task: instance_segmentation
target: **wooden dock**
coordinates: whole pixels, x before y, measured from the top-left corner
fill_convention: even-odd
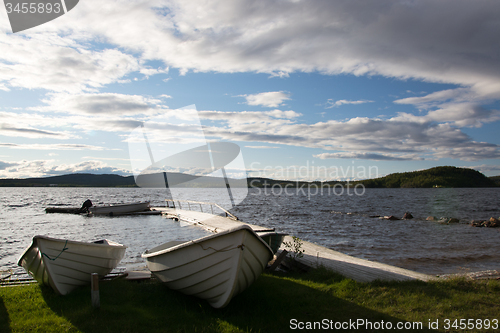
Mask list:
[[[376,280],[397,281],[416,280],[428,281],[435,278],[432,276],[381,263],[371,261],[350,256],[304,240],[301,248],[305,250],[304,255],[299,261],[309,266],[316,267],[320,265],[324,266],[344,276],[360,282],[370,282]],[[160,211],[168,218],[177,219],[181,221],[194,224],[213,232],[221,231],[236,227],[242,224],[248,225],[254,230],[270,230],[267,228],[250,224],[228,217],[215,215],[199,211],[183,210],[167,207],[155,207],[151,209]],[[284,242],[293,242],[292,236],[287,236]],[[279,249],[284,249],[284,245]]]

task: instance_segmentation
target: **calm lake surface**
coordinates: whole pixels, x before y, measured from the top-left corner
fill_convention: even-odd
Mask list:
[[[272,228],[353,256],[385,263],[429,274],[444,274],[488,270],[500,270],[500,228],[475,228],[468,225],[469,220],[500,217],[500,188],[468,189],[366,189],[361,196],[345,190],[342,195],[331,192],[317,193],[290,189],[286,192],[258,189],[250,189],[246,199],[231,210],[241,221]],[[204,236],[209,233],[201,228],[155,216],[93,217],[65,214],[45,214],[45,208],[56,206],[80,206],[88,198],[96,205],[150,200],[152,205],[165,206],[166,190],[135,188],[45,188],[0,188],[0,271],[11,270],[18,273],[24,270],[16,265],[19,258],[35,234],[84,241],[91,241],[107,238],[129,246],[120,267],[134,268],[146,266],[141,254],[147,249],[173,239],[191,240]],[[458,218],[462,223],[448,225],[425,221],[426,217],[431,216]],[[402,217],[406,211],[411,212],[415,219],[391,221],[374,218],[373,215]],[[207,194],[206,201],[217,202],[217,198]],[[182,199],[190,199],[187,194]]]

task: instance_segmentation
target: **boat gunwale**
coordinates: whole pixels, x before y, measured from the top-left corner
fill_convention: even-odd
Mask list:
[[[171,252],[184,248],[188,247],[194,244],[200,244],[205,241],[241,230],[246,230],[253,234],[260,242],[266,246],[272,255],[274,255],[274,253],[268,244],[258,236],[258,234],[249,226],[245,224],[239,226],[216,233],[199,238],[194,240],[187,241],[183,243],[170,247],[160,250],[154,252],[150,252],[147,250],[140,256],[146,259],[162,255]],[[163,245],[169,243],[167,242],[157,246],[160,247]]]
[[[272,235],[279,236],[289,236],[289,233],[273,231],[257,231],[256,234],[260,237]]]
[[[55,238],[43,235],[34,235],[31,244],[27,247],[19,258],[17,262],[18,266],[22,266],[22,261],[25,256],[30,250],[36,248],[38,252],[40,250],[38,242],[39,239],[64,243],[68,244],[81,245],[90,245],[103,248],[118,248],[127,249],[127,246],[108,239],[101,239],[94,242],[77,241],[66,239],[59,238]],[[95,243],[103,241],[103,243]]]

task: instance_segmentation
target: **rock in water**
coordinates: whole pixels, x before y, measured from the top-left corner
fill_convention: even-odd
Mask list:
[[[497,219],[493,217],[491,217],[488,222],[487,225],[488,223],[487,227],[500,227],[500,220]]]
[[[475,220],[471,221],[470,225],[474,227],[486,227],[495,228],[500,227],[500,220],[493,217],[492,217],[488,220]]]
[[[476,227],[481,227],[485,226],[482,224],[486,221],[478,220],[472,220],[470,224],[471,226]]]
[[[406,212],[403,217],[403,219],[413,219],[413,217],[411,213],[407,212]]]

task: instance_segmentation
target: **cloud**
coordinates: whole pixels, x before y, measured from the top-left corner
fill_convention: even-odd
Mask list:
[[[374,101],[366,100],[358,100],[354,101],[346,100],[338,100],[334,102],[333,99],[328,99],[326,103],[327,106],[324,108],[329,108],[338,107],[342,105],[354,104],[354,105],[367,103],[371,103]]]
[[[73,39],[52,34],[31,34],[27,36],[16,34],[0,34],[0,42],[2,49],[0,56],[0,83],[5,89],[14,88],[41,89],[52,91],[76,93],[80,91],[97,89],[114,82],[131,72],[140,70],[141,66],[136,58],[116,49],[107,49],[99,51],[94,51],[84,44],[80,44]]]
[[[237,123],[268,121],[271,121],[279,119],[291,119],[296,118],[301,116],[302,114],[296,112],[291,110],[285,111],[278,110],[268,111],[233,111],[235,112],[227,111],[214,111],[202,110],[198,112],[199,117],[203,119],[220,120]]]
[[[146,78],[149,78],[149,76],[160,74],[168,74],[169,70],[169,68],[167,67],[165,68],[156,68],[158,69],[150,68],[142,68],[138,71],[142,74],[146,76]]]
[[[77,173],[108,174],[131,175],[129,170],[112,167],[100,161],[88,161],[72,164],[61,164],[54,160],[33,160],[31,161],[24,160],[16,162],[4,162],[0,161],[0,178],[16,178],[39,177],[43,177]]]
[[[35,150],[118,150],[116,149],[111,149],[103,147],[84,144],[28,144],[6,143],[0,143],[0,147],[8,148],[12,149]]]
[[[424,159],[415,154],[404,154],[400,155],[394,154],[383,154],[365,153],[349,152],[344,153],[325,153],[314,155],[312,156],[321,159],[364,159],[382,161],[397,161],[420,160]]]
[[[451,158],[467,161],[500,158],[500,147],[495,144],[475,141],[456,126],[475,126],[486,121],[493,121],[499,113],[478,108],[471,114],[467,106],[463,109],[435,110],[421,116],[403,113],[386,119],[363,117],[357,117],[341,121],[331,120],[308,124],[299,121],[301,114],[291,110],[226,112],[220,111],[201,111],[197,113],[203,123],[205,136],[211,139],[244,142],[246,146],[264,146],[260,144],[247,144],[251,142],[264,144],[268,146],[285,145],[321,149],[325,150],[323,158],[353,158],[379,160],[411,160]],[[144,116],[142,120],[116,114],[82,114],[56,118],[48,117],[45,121],[49,123],[55,121],[82,131],[89,129],[116,133],[125,139],[130,132],[149,119],[158,119]],[[148,125],[148,137],[151,142],[177,142],[178,140],[198,142],[201,138],[196,135],[196,128],[192,129],[184,125],[182,119],[173,124],[167,121],[169,113],[176,117],[182,115],[174,110],[167,110],[162,113],[166,117],[164,121],[156,121]],[[15,149],[66,150],[102,150],[110,148],[81,144],[31,144],[1,143],[0,147]],[[17,120],[27,124],[39,122],[37,117],[24,114]],[[140,112],[147,107],[149,100],[139,103],[140,107],[129,108],[133,112]],[[1,115],[6,119],[11,119],[16,115],[4,112]],[[68,103],[68,108],[74,104]]]
[[[480,127],[485,123],[490,123],[500,120],[500,110],[489,110],[484,108],[477,104],[463,102],[465,103],[443,103],[435,110],[428,111],[427,114],[420,116],[416,116],[412,114],[404,113],[399,113],[397,117],[394,117],[394,120],[411,121],[418,123],[436,122],[439,123],[447,123],[460,128],[465,127]]]
[[[11,125],[6,123],[0,123],[0,135],[8,136],[13,137],[19,137],[34,138],[38,139],[43,138],[59,139],[60,140],[74,138],[78,137],[68,132],[62,132],[43,130],[34,128],[24,127],[19,127],[15,125]]]
[[[130,95],[115,93],[84,93],[78,94],[56,93],[51,94],[49,98],[42,101],[49,106],[30,108],[33,110],[49,112],[50,111],[61,112],[79,115],[128,115],[132,115],[152,113],[157,113],[165,109],[160,100],[137,95]]]
[[[32,109],[40,110],[41,112],[24,113],[4,112],[0,112],[0,118],[5,122],[3,127],[8,127],[3,131],[10,136],[21,136],[31,138],[70,139],[80,139],[91,131],[118,132],[128,132],[141,125],[142,121],[137,115],[133,119],[126,115],[122,116],[118,114],[86,114],[82,111],[79,115],[73,114],[65,115],[62,111],[52,115],[49,113],[50,107],[37,107]],[[71,128],[71,130],[61,131],[50,130],[50,128],[60,128],[62,127]],[[14,129],[27,129],[20,131],[11,131]],[[0,133],[2,133],[2,127],[0,124]],[[22,123],[24,127],[17,125]]]
[[[275,91],[273,92],[267,92],[255,94],[245,95],[240,95],[246,99],[248,105],[254,105],[258,106],[258,105],[266,107],[278,107],[283,105],[283,101],[290,99],[289,94],[282,91]]]
[[[482,91],[499,92],[498,79],[500,71],[494,42],[500,31],[495,13],[500,10],[500,4],[491,1],[478,4],[463,0],[450,0],[440,1],[424,0],[411,4],[399,1],[381,1],[365,3],[322,0],[311,3],[303,1],[234,1],[222,0],[209,2],[172,0],[167,3],[153,2],[134,2],[120,1],[101,4],[99,12],[95,11],[96,2],[88,1],[79,5],[79,11],[72,14],[72,30],[90,32],[123,49],[139,51],[144,59],[161,59],[170,67],[179,68],[184,73],[190,70],[205,72],[260,72],[283,76],[296,71],[308,72],[317,71],[329,74],[347,73],[358,75],[380,75],[399,78],[415,78],[427,81],[452,83],[465,86],[474,86]],[[57,27],[63,28],[68,22],[59,21]],[[449,16],[452,7],[454,15]]]
[[[339,121],[299,123],[299,112],[274,110],[267,113],[206,111],[200,112],[201,119],[215,123],[206,125],[206,132],[221,139],[310,147],[345,155],[351,151],[359,157],[387,158],[414,155],[425,159],[450,158],[473,160],[499,157],[499,145],[475,141],[459,128],[472,127],[499,120],[499,110],[487,110],[483,105],[500,99],[500,66],[496,41],[500,32],[496,13],[500,12],[500,2],[490,1],[473,2],[465,0],[375,1],[362,3],[354,1],[228,1],[111,1],[101,2],[89,0],[80,3],[77,11],[23,34],[0,33],[0,90],[37,89],[50,94],[43,101],[48,105],[31,109],[48,114],[38,125],[35,121],[40,115],[34,113],[27,123],[7,122],[13,133],[49,137],[66,134],[50,128],[56,124],[70,124],[77,129],[93,128],[111,132],[128,131],[152,114],[167,109],[161,101],[150,97],[99,92],[104,86],[119,82],[131,82],[135,73],[145,77],[167,74],[170,68],[177,68],[183,75],[192,72],[223,73],[250,72],[285,77],[294,72],[317,72],[329,75],[343,74],[386,77],[452,84],[455,88],[395,101],[398,105],[413,105],[422,111],[421,115],[402,113],[387,119],[360,117]],[[292,96],[283,90],[242,95],[249,105],[279,108]],[[362,100],[331,100],[331,107],[370,101]],[[28,144],[4,144],[4,147],[27,149]],[[152,61],[163,62],[159,70],[146,65]],[[41,145],[42,149],[63,149],[61,145]],[[168,135],[159,125],[155,132],[158,137]],[[49,117],[51,111],[58,112],[59,117]],[[0,28],[7,33],[9,25],[3,24]],[[80,149],[68,144],[64,149]]]
[[[500,110],[493,110],[482,107],[480,103],[491,103],[490,97],[483,95],[474,89],[475,88],[461,88],[438,91],[421,97],[413,97],[395,100],[394,103],[399,104],[406,104],[413,105],[419,109],[429,112],[423,116],[414,116],[401,113],[401,116],[411,117],[425,121],[433,121],[446,123],[450,123],[458,127],[480,127],[485,123],[494,122],[500,120]]]
[[[277,110],[267,111],[262,112],[256,111],[227,112],[217,111],[198,111],[199,119],[217,121],[219,127],[206,125],[207,131],[207,135],[211,133],[217,136],[219,132],[231,131],[261,133],[269,131],[275,132],[271,128],[281,128],[283,125],[295,123],[294,119],[300,117],[301,114],[291,110],[286,111]],[[225,128],[219,126],[223,126],[226,124]]]
[[[486,175],[491,175],[495,176],[500,175],[500,166],[496,165],[491,165],[481,164],[483,165],[469,166],[462,166],[465,168],[470,168],[481,172]]]
[[[466,101],[471,99],[470,90],[466,88],[459,88],[455,89],[450,89],[438,91],[432,93],[425,96],[417,97],[412,97],[401,99],[395,100],[394,103],[399,104],[407,104],[414,105],[421,109],[430,109],[428,108],[439,106],[440,104],[461,98],[461,102]]]
[[[43,161],[39,160],[29,161],[24,160],[16,162],[8,164],[12,164],[0,170],[0,178],[18,178],[37,177],[41,177],[46,175],[46,171],[45,164],[54,162],[53,160],[47,161]]]
[[[500,94],[500,69],[495,41],[500,32],[495,13],[500,12],[500,2],[483,1],[479,4],[465,0],[423,0],[412,3],[386,0],[367,3],[321,0],[311,3],[304,1],[273,1],[259,0],[249,3],[243,0],[189,1],[111,1],[104,3],[90,0],[80,4],[70,15],[21,34],[2,34],[0,41],[3,51],[0,57],[0,83],[5,90],[11,87],[40,88],[56,91],[78,91],[95,89],[122,79],[130,73],[137,72],[147,76],[167,72],[169,68],[177,68],[184,74],[188,72],[255,72],[284,77],[293,72],[318,72],[328,74],[378,75],[403,79],[413,78],[430,82],[451,83],[474,92],[483,98],[498,98]],[[166,66],[158,71],[143,64],[149,60],[161,60]],[[94,40],[99,42],[100,50],[92,50]]]
[[[10,168],[18,165],[18,163],[14,163],[10,162],[0,161],[0,170],[4,170],[8,168]]]
[[[314,148],[338,152],[321,156],[332,158],[356,158],[380,160],[413,160],[451,158],[470,161],[483,159],[500,158],[500,145],[474,141],[464,132],[448,123],[437,123],[423,117],[410,116],[401,114],[388,119],[358,117],[342,121],[332,120],[310,124],[298,123],[283,119],[270,119],[250,112],[248,118],[245,113],[239,113],[210,112],[210,116],[215,116],[226,126],[205,126],[205,134],[225,140],[244,142],[260,142],[272,145],[276,144]]]
[[[130,175],[133,173],[128,170],[118,168],[110,166],[100,161],[84,161],[84,162],[73,164],[65,164],[54,166],[50,166],[46,172],[47,175],[61,175],[73,173],[81,173],[104,174],[109,174]]]

